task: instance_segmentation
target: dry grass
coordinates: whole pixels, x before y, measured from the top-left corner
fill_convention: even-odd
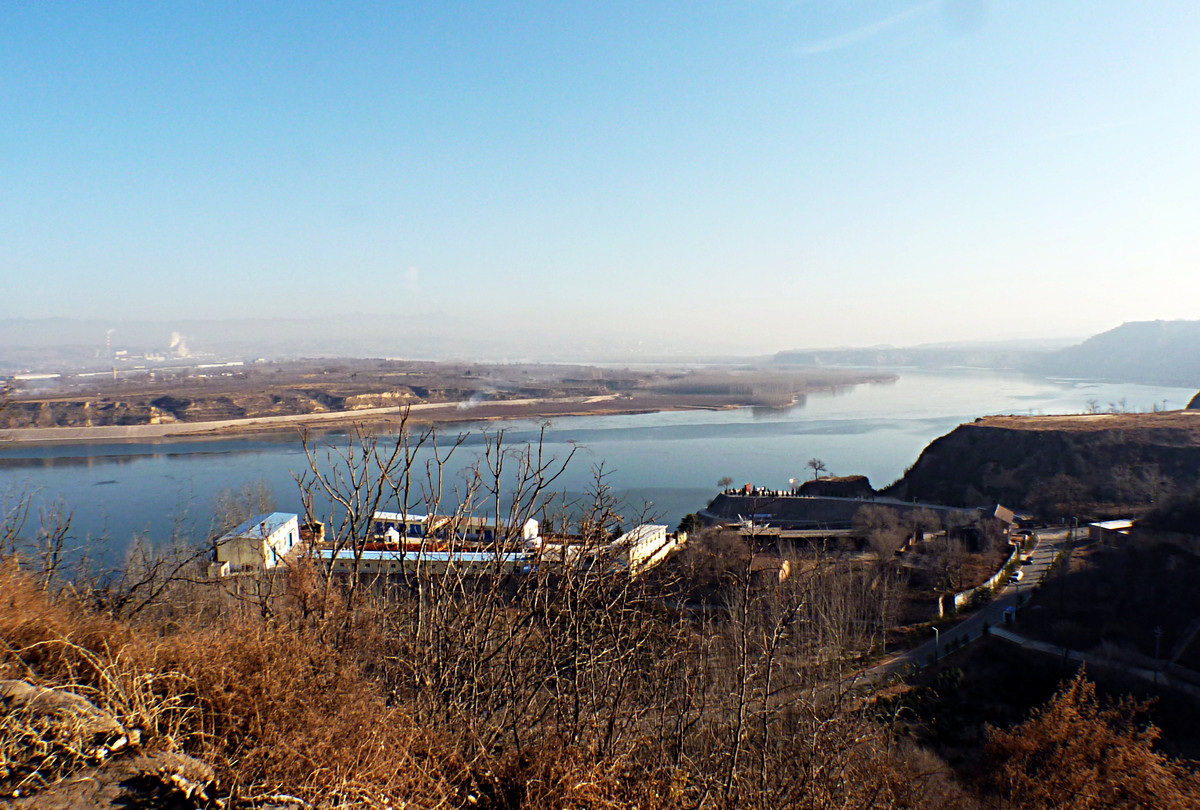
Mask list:
[[[1188,438],[1191,444],[1200,445],[1200,411],[1179,410],[1154,413],[1114,413],[1024,416],[1015,415],[982,417],[969,424],[978,426],[1022,430],[1076,432],[1081,433],[1112,430],[1135,431],[1148,431],[1171,430],[1174,438]]]
[[[803,702],[780,707],[770,721],[771,742],[752,702],[740,766],[725,777],[736,687],[724,665],[709,671],[690,645],[720,643],[686,632],[664,637],[652,660],[625,665],[619,656],[606,665],[630,678],[619,701],[608,690],[593,694],[595,721],[609,715],[624,731],[605,747],[603,729],[590,720],[571,739],[536,705],[553,698],[536,678],[497,680],[497,647],[489,643],[456,664],[465,679],[458,689],[504,689],[532,701],[536,718],[519,729],[527,744],[513,747],[499,719],[506,703],[483,693],[478,714],[460,700],[467,691],[440,693],[455,684],[417,666],[420,641],[397,641],[406,620],[405,607],[366,600],[350,611],[336,592],[323,598],[305,577],[293,577],[266,613],[225,598],[211,586],[182,584],[169,607],[148,611],[131,624],[100,616],[71,590],[52,595],[9,563],[0,567],[0,675],[79,695],[116,720],[120,733],[146,750],[185,753],[213,766],[226,808],[254,807],[274,796],[294,796],[318,808],[617,808],[931,806],[937,805],[922,760],[894,746],[886,726],[859,714]],[[82,732],[55,736],[9,712],[0,736],[6,770],[0,773],[0,790],[41,787],[96,760],[95,739]],[[674,748],[656,719],[676,704],[691,727]],[[529,667],[525,656],[547,655],[542,633],[519,637],[529,646],[510,663]],[[467,610],[461,644],[469,643],[475,611]],[[661,632],[648,615],[634,635]],[[688,697],[678,690],[690,678],[698,692]],[[406,649],[411,660],[389,661]]]
[[[0,675],[79,694],[116,719],[127,733],[148,749],[181,751],[213,764],[223,791],[244,799],[286,792],[326,806],[386,806],[417,796],[432,806],[452,804],[463,773],[451,751],[417,728],[398,707],[389,707],[370,681],[349,661],[319,639],[298,637],[295,630],[233,617],[207,628],[191,629],[173,626],[168,634],[126,626],[93,614],[69,596],[51,598],[9,564],[0,569],[0,638],[4,643]],[[43,785],[96,758],[81,735],[46,735],[10,712],[0,731],[0,751],[4,751],[6,789],[18,784]]]

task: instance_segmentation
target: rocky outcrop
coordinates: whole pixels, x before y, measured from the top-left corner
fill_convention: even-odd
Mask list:
[[[99,761],[130,746],[130,739],[123,727],[113,716],[100,710],[85,698],[68,691],[42,687],[20,680],[0,680],[0,705],[5,712],[0,722],[6,747],[16,750],[26,748],[30,753],[24,765],[32,773],[42,769],[42,759],[57,763]],[[22,767],[15,762],[13,753],[6,752],[5,761],[9,779],[21,774]]]
[[[118,719],[75,692],[41,686],[22,680],[0,680],[0,810],[114,810],[133,807],[166,810],[207,810],[228,805],[218,799],[215,773],[208,764],[179,752],[142,750],[137,733],[128,731]],[[305,803],[278,796],[275,801],[254,806],[303,808]]]
[[[1200,392],[1198,392],[1189,402],[1185,409],[1192,410],[1200,410]]]
[[[998,503],[1048,513],[1074,511],[1065,507],[1110,506],[1119,511],[1134,513],[1144,511],[1167,491],[1195,486],[1200,479],[1200,413],[1182,411],[1156,414],[1111,414],[1035,417],[988,417],[960,427],[931,443],[904,477],[883,492],[888,496],[964,506]]]
[[[806,496],[844,497],[849,498],[871,497],[876,494],[865,475],[851,475],[838,477],[830,476],[804,482],[798,489],[798,494]]]

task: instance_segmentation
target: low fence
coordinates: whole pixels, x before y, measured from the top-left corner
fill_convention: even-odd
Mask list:
[[[956,612],[967,606],[978,591],[985,590],[991,591],[1005,577],[1010,566],[1019,559],[1022,552],[1021,544],[1017,544],[1010,556],[993,576],[980,585],[953,595],[953,605],[952,610]],[[946,614],[945,604],[950,595],[945,595],[938,598],[938,618],[944,618]]]

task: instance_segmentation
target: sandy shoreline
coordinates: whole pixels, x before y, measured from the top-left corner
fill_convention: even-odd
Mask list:
[[[165,440],[185,440],[225,439],[257,434],[299,432],[303,430],[324,431],[342,429],[358,424],[381,428],[400,425],[404,408],[388,407],[333,412],[261,417],[203,422],[179,422],[149,425],[79,427],[17,428],[0,430],[0,444],[40,445],[45,444],[149,443]],[[726,397],[682,396],[659,395],[629,398],[612,395],[555,399],[522,399],[475,402],[423,403],[407,406],[409,424],[441,424],[510,419],[536,420],[570,416],[629,414],[683,410],[714,410],[744,407],[753,403],[732,402]]]

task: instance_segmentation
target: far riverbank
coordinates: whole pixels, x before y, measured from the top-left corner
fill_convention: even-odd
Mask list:
[[[397,428],[406,418],[408,425],[446,424],[502,420],[535,420],[575,416],[627,415],[694,410],[716,411],[756,406],[754,402],[737,400],[722,396],[652,394],[643,396],[611,394],[587,397],[545,398],[429,403],[329,412],[256,417],[227,420],[130,425],[37,427],[0,430],[0,444],[40,445],[45,444],[71,445],[224,439],[256,435],[294,433],[298,431],[322,432],[343,429],[355,425],[384,430]],[[813,388],[797,396],[802,399],[806,394],[846,388],[851,386]]]

